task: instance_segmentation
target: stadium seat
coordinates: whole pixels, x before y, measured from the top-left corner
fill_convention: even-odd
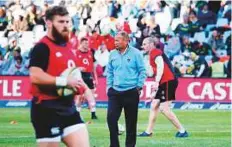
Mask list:
[[[180,18],[176,18],[172,20],[171,29],[174,31],[179,24],[181,23],[181,19]]]
[[[18,36],[20,34],[14,31],[11,31],[9,32],[7,37],[9,38]]]
[[[214,24],[208,24],[205,29],[205,31],[211,31],[211,29],[212,29],[217,26]]]
[[[224,18],[219,18],[217,21],[216,26],[218,27],[228,25],[228,19]]]
[[[226,41],[227,37],[229,37],[232,32],[230,31],[226,31],[225,33],[224,31],[223,38],[224,44]]]
[[[165,43],[165,40],[162,36],[160,39],[160,42]]]
[[[190,43],[191,42],[194,42],[195,41],[194,38],[189,38]]]
[[[202,43],[203,42],[207,42],[205,34],[205,32],[201,31],[203,32],[196,32],[194,35],[194,40],[195,40]]]
[[[18,44],[21,49],[21,54],[25,54],[24,53],[29,51],[33,46],[34,44],[34,40],[32,39],[27,40],[29,39],[27,38],[19,38],[18,43]]]
[[[34,38],[34,36],[32,31],[26,31],[22,33],[22,38],[30,39],[30,40]]]
[[[4,37],[3,36],[5,32],[4,31],[0,31],[0,37]]]
[[[208,38],[207,36],[208,39],[212,36],[213,32],[214,31],[210,31],[208,34]]]
[[[136,32],[137,30],[137,25],[138,19],[134,18],[131,18],[129,21],[129,25],[132,32]]]
[[[44,29],[43,25],[36,25],[35,27],[34,25],[33,32],[43,32],[44,30]]]
[[[34,32],[35,34],[34,33],[35,39],[34,41],[37,42],[43,37],[46,35],[46,31],[39,31],[41,32],[37,31],[39,32]]]
[[[0,46],[3,47],[7,46],[8,44],[8,38],[6,37],[1,37],[0,42]]]

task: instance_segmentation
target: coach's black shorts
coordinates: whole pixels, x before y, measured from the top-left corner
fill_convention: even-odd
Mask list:
[[[36,139],[47,138],[52,138],[60,136],[62,137],[64,132],[63,132],[65,128],[75,125],[84,123],[81,118],[79,112],[75,111],[71,110],[73,111],[68,110],[68,112],[63,110],[60,110],[53,108],[48,107],[41,104],[36,104],[36,101],[32,100],[31,109],[31,121],[33,125],[35,131],[36,137]]]
[[[94,86],[92,73],[86,72],[82,72],[82,78],[83,80],[87,85],[90,89],[94,89]]]
[[[155,98],[155,99],[159,99],[161,103],[167,101],[175,100],[175,94],[178,84],[178,80],[172,80],[167,82],[166,82],[160,85],[156,95]]]

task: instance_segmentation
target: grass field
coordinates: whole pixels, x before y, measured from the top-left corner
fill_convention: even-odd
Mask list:
[[[154,131],[155,133],[152,137],[146,138],[137,138],[137,147],[231,147],[231,122],[230,111],[223,111],[201,110],[193,111],[195,110],[175,110],[175,112],[190,134],[190,137],[186,138],[175,138],[174,136],[176,132],[175,128],[170,124],[171,123],[160,114],[157,121],[156,127]],[[34,132],[30,123],[29,114],[29,108],[0,108],[0,147],[31,147],[35,146]],[[95,121],[88,125],[90,136],[91,147],[109,147],[109,134],[108,129],[106,123],[106,109],[97,109],[99,118],[99,120]],[[142,132],[146,127],[149,110],[147,109],[139,109],[138,129],[138,133]],[[86,122],[90,120],[90,114],[87,109],[83,109],[82,115]],[[124,133],[120,138],[120,142],[122,147],[124,147],[125,135]],[[121,116],[120,123],[124,124],[124,120]],[[16,124],[11,124],[10,121],[16,121]]]

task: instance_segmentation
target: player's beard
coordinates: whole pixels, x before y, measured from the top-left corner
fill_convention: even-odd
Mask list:
[[[69,41],[69,32],[68,28],[63,29],[61,33],[59,32],[58,31],[54,25],[52,27],[52,35],[56,42],[63,43],[65,43]]]

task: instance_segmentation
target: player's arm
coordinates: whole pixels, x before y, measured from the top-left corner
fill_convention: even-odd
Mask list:
[[[50,85],[65,86],[68,84],[67,79],[62,77],[56,77],[52,76],[47,73],[46,73],[48,66],[49,60],[49,56],[50,54],[49,49],[47,45],[43,43],[40,43],[36,45],[35,46],[31,52],[30,57],[29,72],[30,70],[30,79],[33,84],[40,85]]]
[[[151,93],[151,97],[155,97],[156,94],[158,90],[159,84],[164,72],[164,63],[163,59],[161,55],[157,56],[154,60],[154,61],[156,65],[157,70],[156,68],[156,74],[155,78],[154,85],[152,85]]]
[[[31,52],[30,57],[29,72],[30,70],[30,79],[33,84],[42,85],[55,85],[55,77],[54,77],[50,75],[45,72],[47,70],[48,66],[49,58],[49,53],[50,55],[49,49],[47,45],[43,43],[40,43],[36,45],[35,46]]]
[[[155,78],[155,82],[159,83],[163,75],[164,71],[164,62],[162,56],[157,56],[155,59],[155,63],[157,68],[156,72],[157,71]]]
[[[33,84],[42,85],[55,85],[56,78],[44,72],[41,68],[37,67],[31,67],[29,68],[30,74],[30,79]]]

